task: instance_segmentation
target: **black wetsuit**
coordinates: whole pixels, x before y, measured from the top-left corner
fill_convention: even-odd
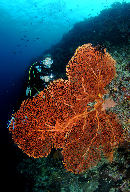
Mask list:
[[[47,68],[44,64],[40,64],[40,62],[38,62],[34,63],[30,68],[29,73],[28,88],[29,86],[31,90],[31,95],[28,96],[34,96],[37,92],[43,90],[46,86],[47,88],[48,83],[52,80],[53,80],[52,76],[50,79],[49,77],[49,82],[46,82],[44,79],[45,76],[49,76],[50,77],[52,73],[52,68]]]

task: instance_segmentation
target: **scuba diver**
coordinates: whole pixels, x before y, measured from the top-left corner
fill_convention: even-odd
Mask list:
[[[46,87],[47,87],[48,83],[54,79],[54,74],[52,73],[52,69],[53,59],[52,61],[51,55],[46,55],[43,60],[39,61],[37,61],[31,65],[30,69],[29,70],[29,75],[28,84],[26,90],[26,96],[33,96],[38,93]]]

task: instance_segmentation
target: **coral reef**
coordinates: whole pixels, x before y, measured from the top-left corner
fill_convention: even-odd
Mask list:
[[[97,164],[101,158],[102,152],[109,161],[113,161],[114,148],[124,141],[123,130],[115,114],[113,113],[108,113],[101,107],[105,103],[103,96],[106,92],[104,88],[111,82],[115,75],[115,61],[105,49],[100,46],[93,47],[91,44],[85,44],[82,46],[77,48],[75,53],[67,65],[66,70],[68,80],[59,79],[50,83],[48,87],[42,91],[35,97],[28,99],[22,103],[20,108],[13,116],[9,129],[12,133],[13,141],[27,154],[35,158],[44,157],[48,156],[52,148],[62,148],[62,152],[66,169],[75,173],[80,173]]]
[[[120,120],[124,130],[128,130],[129,122],[129,57],[130,47],[128,46],[129,40],[128,32],[130,21],[129,23],[130,13],[129,15],[130,3],[115,3],[113,8],[103,10],[97,17],[86,19],[82,22],[78,23],[66,34],[60,42],[43,53],[39,59],[40,60],[45,53],[51,53],[54,60],[53,70],[57,75],[58,78],[65,78],[65,67],[73,55],[76,48],[80,45],[90,42],[94,45],[100,44],[104,45],[112,56],[116,61],[116,76],[106,87],[108,93],[104,95],[104,99],[111,98],[117,105],[113,108],[108,109],[104,101],[106,113],[111,112],[116,113],[116,114]],[[12,142],[10,136],[10,142],[12,145],[13,153],[11,149],[8,153],[9,156],[16,156],[15,161],[10,162],[11,172],[10,183],[17,183],[18,187],[18,191],[50,192],[80,192],[84,191],[91,192],[124,192],[129,191],[129,147],[128,142],[122,146],[115,150],[113,162],[109,163],[105,158],[101,158],[100,162],[96,165],[82,174],[74,174],[70,172],[66,172],[60,159],[54,157],[53,152],[54,147],[46,158],[33,158],[29,157],[24,153]],[[11,180],[13,170],[17,173],[17,178]],[[89,103],[89,107],[93,106]],[[42,90],[41,86],[40,90]],[[21,104],[20,100],[19,104]],[[59,151],[59,149],[55,151]]]

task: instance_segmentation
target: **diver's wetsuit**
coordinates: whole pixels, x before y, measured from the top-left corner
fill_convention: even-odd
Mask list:
[[[51,67],[49,68],[45,65],[43,63],[41,64],[40,62],[36,62],[30,67],[29,74],[28,85],[29,86],[26,88],[31,90],[27,93],[27,89],[26,91],[26,96],[33,96],[37,93],[45,88],[52,79],[53,81],[52,69]]]

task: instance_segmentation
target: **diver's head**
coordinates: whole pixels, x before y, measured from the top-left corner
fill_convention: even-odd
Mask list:
[[[46,58],[41,61],[42,63],[43,64],[44,64],[46,68],[51,68],[51,66],[53,62],[52,57],[51,59],[51,54],[50,56],[49,54],[44,57]]]

